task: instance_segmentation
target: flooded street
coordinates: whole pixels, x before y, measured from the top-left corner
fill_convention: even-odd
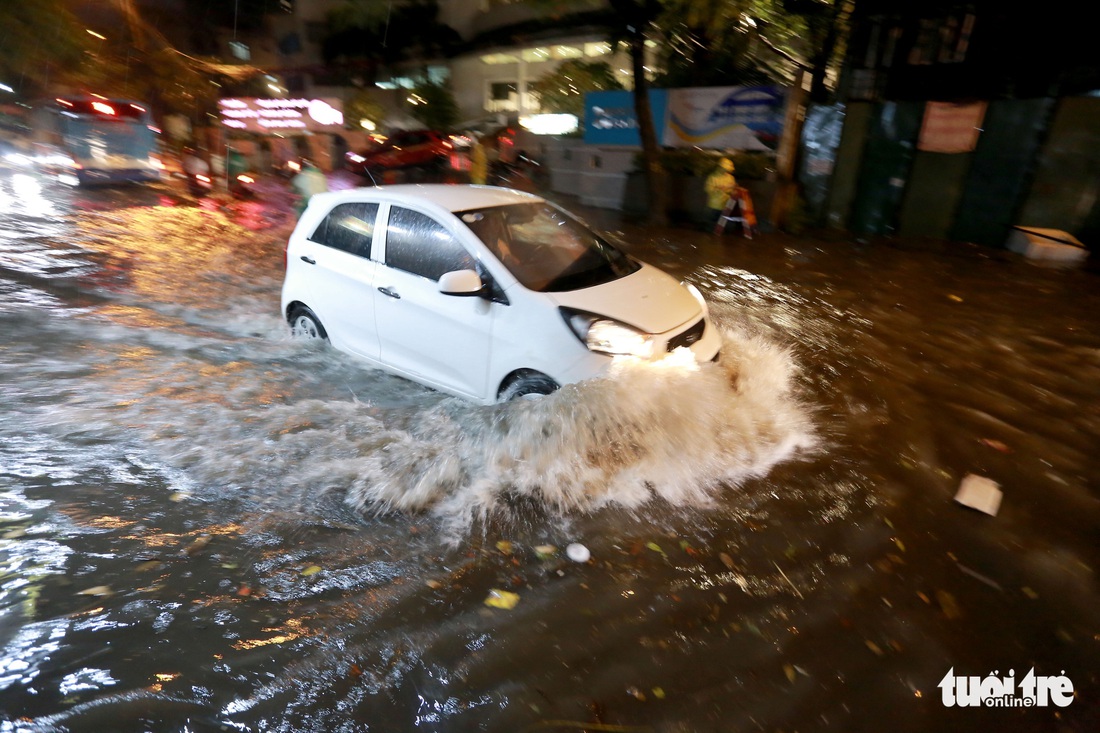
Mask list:
[[[327,346],[292,340],[279,312],[284,243],[293,224],[279,183],[259,202],[199,205],[167,187],[83,191],[0,177],[0,731],[655,731],[1094,731],[1100,728],[1100,342],[1098,273],[1040,268],[1004,251],[959,244],[927,247],[767,236],[753,240],[630,226],[617,233],[630,253],[700,287],[726,337],[720,364],[619,363],[607,379],[571,386],[544,400],[480,407],[368,368]],[[1075,697],[1068,706],[946,707],[939,684],[948,676],[1022,680],[1030,671],[1070,680]],[[1004,491],[996,517],[963,507],[953,497],[967,474],[990,478]]]

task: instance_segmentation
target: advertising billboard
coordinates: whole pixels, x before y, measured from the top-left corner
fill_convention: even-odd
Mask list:
[[[585,99],[586,106],[584,139],[586,144],[640,146],[641,142],[634,107],[634,97],[631,91],[617,91],[586,92]],[[649,97],[657,139],[661,140],[667,103],[667,90],[650,90]]]
[[[775,149],[782,133],[787,92],[783,86],[757,86],[753,87],[717,87],[650,90],[650,97],[657,137],[661,144],[667,147],[697,147],[701,148],[769,151]],[[632,93],[627,91],[586,93],[585,143],[599,145],[640,145]]]

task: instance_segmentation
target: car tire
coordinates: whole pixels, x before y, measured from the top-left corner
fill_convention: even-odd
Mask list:
[[[559,389],[559,385],[551,378],[538,372],[527,372],[519,374],[501,390],[499,402],[507,402],[522,399],[532,400],[551,394]]]
[[[327,340],[327,333],[320,321],[310,309],[304,306],[297,306],[291,310],[288,320],[292,334],[295,338]]]

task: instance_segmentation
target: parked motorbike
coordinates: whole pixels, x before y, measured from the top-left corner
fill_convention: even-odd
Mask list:
[[[254,198],[256,195],[256,178],[252,173],[244,172],[230,178],[228,184],[230,194],[239,198]]]
[[[195,172],[191,173],[185,173],[186,177],[188,189],[191,195],[199,197],[209,195],[213,188],[213,179],[207,174]]]

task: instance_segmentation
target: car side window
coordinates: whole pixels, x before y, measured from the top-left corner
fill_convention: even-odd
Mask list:
[[[377,203],[360,203],[341,204],[332,209],[310,237],[312,241],[369,259],[378,207]]]
[[[390,211],[386,240],[386,265],[437,281],[444,273],[465,269],[476,269],[477,261],[445,227],[434,219],[419,212],[393,206]]]

